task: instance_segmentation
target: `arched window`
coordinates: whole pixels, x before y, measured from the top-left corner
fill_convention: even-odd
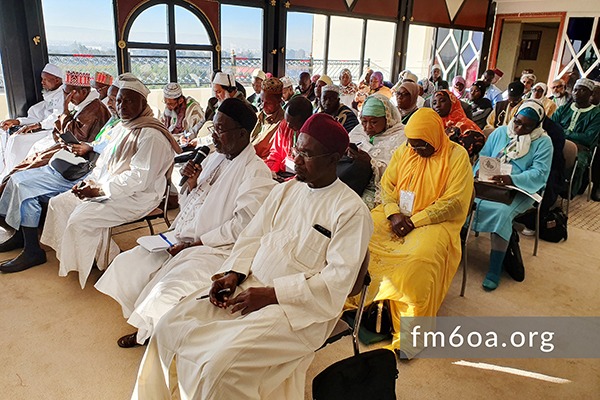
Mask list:
[[[210,23],[204,14],[190,4],[182,1],[169,2],[149,1],[135,11],[125,27],[125,44],[128,57],[124,61],[125,69],[130,71],[140,78],[149,88],[159,88],[169,82],[178,82],[184,87],[205,87],[210,86],[212,71],[218,68],[219,62],[217,39]]]

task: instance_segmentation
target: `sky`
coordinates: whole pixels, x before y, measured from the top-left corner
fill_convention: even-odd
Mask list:
[[[112,7],[112,0],[43,0],[43,9],[48,43],[71,43],[75,41],[94,45],[101,43],[114,47],[114,27]],[[223,5],[221,11],[222,49],[228,51],[243,48],[262,50],[262,10],[257,8]],[[166,5],[158,5],[145,10],[134,23],[131,40],[139,41],[166,42],[167,35],[166,16]],[[195,43],[200,44],[209,43],[206,31],[197,18],[190,12],[180,7],[176,7],[176,40],[181,43]],[[305,28],[297,27],[293,35],[298,38],[295,42],[306,49],[310,47],[310,36],[307,37]],[[305,17],[302,22],[309,21]]]

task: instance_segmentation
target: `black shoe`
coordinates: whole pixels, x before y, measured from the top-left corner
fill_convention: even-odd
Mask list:
[[[600,185],[594,185],[593,190],[592,188],[591,198],[593,201],[600,202]]]
[[[13,236],[4,242],[0,244],[0,252],[6,252],[25,247],[24,246],[24,241],[23,234],[21,230],[17,230]]]
[[[0,271],[5,273],[9,273],[18,272],[28,269],[35,266],[43,264],[47,261],[45,252],[40,249],[39,251],[31,252],[22,251],[15,259],[4,263],[0,265]]]

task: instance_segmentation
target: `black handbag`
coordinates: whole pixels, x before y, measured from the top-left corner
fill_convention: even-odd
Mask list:
[[[75,164],[59,157],[54,157],[50,160],[49,165],[66,179],[70,181],[75,181],[82,178],[92,171],[99,156],[99,154],[92,151],[84,157],[85,161]]]
[[[480,199],[502,203],[507,205],[511,204],[514,199],[516,195],[516,191],[505,186],[479,181],[474,182],[476,197]]]
[[[314,378],[312,386],[312,400],[391,400],[396,399],[395,387],[398,374],[395,352],[385,349],[378,349],[371,351],[365,352],[337,362],[329,366]]]
[[[567,224],[568,217],[565,214],[560,207],[556,207],[547,213],[540,222],[540,228],[539,237],[544,240],[550,242],[557,243],[564,239],[566,241],[568,237]]]
[[[353,190],[360,196],[361,196],[368,185],[373,174],[372,168],[370,162],[364,162],[361,160],[344,155],[338,162],[336,170],[337,170],[337,175],[342,182],[343,182]]]
[[[392,331],[392,322],[391,313],[388,300],[383,300],[374,302],[367,306],[363,312],[362,322],[361,324],[363,327],[371,332],[381,334],[390,334]]]
[[[525,278],[525,274],[524,265],[520,249],[519,242],[519,235],[517,231],[513,227],[513,229],[503,263],[504,269],[514,280],[518,282],[522,282]]]

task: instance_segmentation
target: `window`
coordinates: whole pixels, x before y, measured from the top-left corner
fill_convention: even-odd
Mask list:
[[[560,66],[560,70],[557,76],[560,77],[568,73],[574,72],[581,77],[585,77],[596,80],[600,80],[600,26],[600,17],[571,17],[568,21],[566,32],[563,35],[562,54]]]
[[[97,71],[103,71],[115,76],[117,72],[114,25],[112,0],[80,0],[75,2],[66,0],[43,0],[42,5],[49,57],[49,61],[59,66],[65,70],[88,72],[92,75]]]
[[[286,60],[286,74],[291,77],[297,79],[300,72],[306,71],[312,74],[328,74],[335,82],[339,82],[339,73],[344,68],[349,68],[356,82],[365,68],[369,67],[381,71],[386,79],[390,79],[393,59],[396,23],[356,18],[292,12],[288,12],[287,17]],[[366,23],[366,36],[364,35],[365,29]]]
[[[305,71],[311,74],[323,73],[325,49],[325,39],[327,23],[327,17],[323,15],[291,12],[288,12],[287,18],[286,57],[286,74],[297,81],[300,73]]]
[[[465,78],[468,87],[478,79],[478,74],[483,38],[483,32],[442,28],[437,28],[435,43],[435,47],[433,64],[438,64],[441,66],[443,78],[450,82],[454,77],[459,75]],[[429,76],[429,72],[425,76]]]
[[[8,107],[7,104],[6,87],[3,76],[1,58],[1,53],[0,55],[0,120],[3,120],[9,117]]]
[[[332,16],[330,22],[329,52],[327,62],[327,75],[330,76],[335,83],[339,83],[339,78],[341,70],[345,68],[349,68],[355,81],[361,73],[360,65],[362,46],[363,26],[365,21],[361,19]]]
[[[258,68],[263,69],[263,62],[262,58],[263,50],[263,10],[259,8],[230,5],[221,5],[221,27],[222,65],[221,69],[226,73],[230,73],[236,76],[236,80],[246,86],[250,86],[252,82],[252,72]]]
[[[216,65],[214,45],[215,41],[212,30],[207,30],[208,23],[203,20],[204,16],[187,3],[182,2],[177,4],[157,4],[144,9],[135,17],[126,30],[126,37],[129,59],[129,69],[145,83],[150,89],[159,89],[169,82],[177,82],[184,88],[210,87],[212,72]],[[169,30],[169,21],[173,21],[175,29]]]
[[[415,74],[420,79],[428,77],[432,51],[432,43],[435,37],[436,28],[432,27],[413,24],[409,24],[409,30],[408,43],[405,68]]]
[[[375,71],[381,71],[386,79],[390,80],[395,83],[396,77],[391,76],[393,58],[395,50],[394,46],[396,31],[396,24],[391,22],[368,20],[367,25],[366,39],[364,60],[366,65]]]

